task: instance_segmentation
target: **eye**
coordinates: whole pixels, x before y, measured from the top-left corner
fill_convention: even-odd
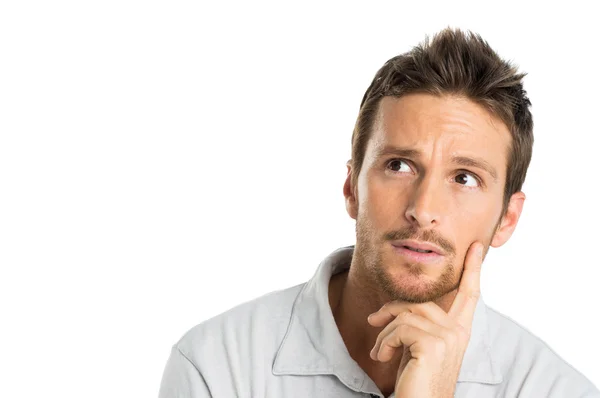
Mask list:
[[[393,172],[398,173],[410,172],[412,171],[410,167],[407,162],[401,159],[392,159],[388,164],[388,168],[392,169]]]
[[[460,173],[462,174],[458,174],[455,178],[455,182],[464,185],[468,187],[476,187],[480,185],[479,181],[476,177],[469,173]]]

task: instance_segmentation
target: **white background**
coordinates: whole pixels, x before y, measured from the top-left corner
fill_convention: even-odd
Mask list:
[[[598,41],[597,12],[574,0],[557,7],[546,2],[542,8],[516,3],[396,2],[264,4],[255,2],[123,1],[5,1],[0,8],[0,397],[155,397],[171,346],[191,327],[238,304],[310,279],[324,256],[339,247],[355,243],[354,222],[345,212],[342,191],[352,132],[361,97],[381,64],[448,25],[478,31],[500,54],[528,73],[524,84],[532,102],[535,125],[534,155],[525,187],[527,199],[520,223],[510,243],[490,253],[483,267],[482,293],[487,304],[524,325],[596,384],[600,386],[598,302],[599,259],[598,254],[598,91]]]

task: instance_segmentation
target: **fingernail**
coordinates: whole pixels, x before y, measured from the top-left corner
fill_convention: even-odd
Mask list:
[[[484,257],[483,256],[483,246],[480,245],[477,250],[477,253],[480,258]]]

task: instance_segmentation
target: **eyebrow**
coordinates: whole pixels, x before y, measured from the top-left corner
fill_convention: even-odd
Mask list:
[[[375,159],[378,160],[383,157],[390,155],[393,155],[401,157],[421,157],[421,152],[417,150],[405,148],[396,147],[392,146],[384,146],[382,147],[378,147],[375,151]]]
[[[452,162],[466,167],[473,167],[481,169],[485,171],[490,174],[494,181],[498,181],[497,173],[494,167],[487,162],[483,159],[479,158],[473,158],[461,156],[457,156],[452,158]]]
[[[481,158],[475,158],[463,156],[455,156],[450,159],[455,164],[467,167],[473,167],[481,169],[485,171],[493,178],[495,182],[498,180],[498,174],[495,168],[488,162]],[[392,155],[403,157],[421,158],[421,152],[414,149],[389,146],[383,146],[375,150],[375,159],[378,160],[385,156]]]

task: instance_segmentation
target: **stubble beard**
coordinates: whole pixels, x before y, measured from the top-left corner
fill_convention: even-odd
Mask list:
[[[399,280],[390,273],[390,267],[386,266],[383,253],[385,245],[389,244],[389,240],[377,236],[367,217],[359,215],[356,224],[356,233],[357,241],[354,252],[358,266],[366,272],[368,278],[375,284],[376,288],[390,300],[399,300],[414,303],[422,303],[430,301],[435,301],[458,288],[460,276],[456,277],[455,257],[453,248],[447,242],[445,245],[448,252],[446,263],[435,267],[443,267],[443,271],[435,281],[428,280],[422,264],[410,262],[400,258],[392,260],[397,263],[397,267],[402,267],[405,276]],[[415,238],[425,240],[436,243],[440,243],[426,233],[418,235],[411,228],[395,232],[393,239],[402,239]],[[418,279],[418,284],[413,282]],[[406,280],[404,285],[402,279]]]

